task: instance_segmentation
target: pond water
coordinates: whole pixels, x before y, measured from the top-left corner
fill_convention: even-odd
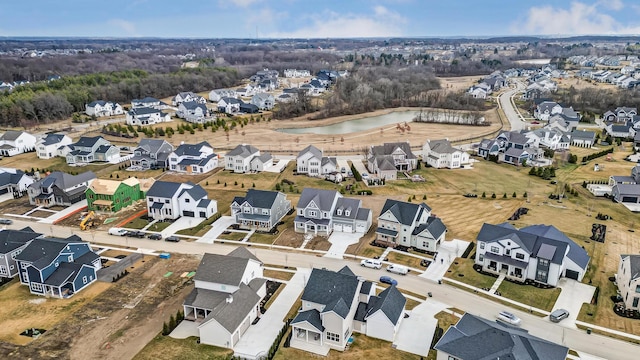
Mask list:
[[[328,135],[335,134],[344,134],[364,131],[372,129],[377,127],[399,123],[411,122],[418,113],[418,111],[400,111],[387,114],[351,120],[346,121],[330,125],[302,128],[290,128],[276,129],[280,132],[295,134],[304,134],[306,133]]]

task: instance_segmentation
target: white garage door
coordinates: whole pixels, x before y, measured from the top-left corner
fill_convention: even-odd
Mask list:
[[[341,224],[334,224],[334,231],[343,231],[343,225]]]
[[[353,232],[353,230],[352,225],[344,225],[343,231],[346,232]]]
[[[364,233],[365,231],[365,225],[360,223],[356,225],[356,231],[359,232]]]

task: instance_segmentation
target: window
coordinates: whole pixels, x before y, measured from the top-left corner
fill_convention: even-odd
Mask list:
[[[539,264],[543,266],[549,266],[549,260],[543,259],[539,259]]]
[[[345,216],[350,216],[350,210],[346,210],[345,212]]]
[[[310,217],[314,217],[318,215],[317,214],[316,211],[309,211],[309,215]]]
[[[478,260],[479,262],[483,262],[484,258],[482,254],[479,254]]]
[[[638,293],[640,293],[640,285],[637,285],[636,288],[635,292]]]
[[[87,280],[87,276],[83,276],[82,280],[83,282],[83,284],[87,284],[88,278]]]
[[[151,202],[153,202],[154,201],[152,197],[150,197],[147,199]]]
[[[452,356],[448,356],[448,360],[459,360],[459,359]]]
[[[337,209],[336,213],[338,214],[336,215],[342,215],[342,209]]]
[[[36,283],[30,283],[30,286],[33,291],[38,292],[42,292],[43,290],[42,284]]]
[[[499,253],[499,248],[496,246],[491,246],[491,252],[495,253]]]
[[[165,199],[165,204],[168,204],[170,201],[171,200]]]
[[[485,243],[484,242],[480,242],[479,244],[479,248],[482,249],[486,248],[485,247]]]
[[[522,260],[524,260],[525,257],[523,253],[516,253],[516,258]]]
[[[636,297],[635,296],[632,303],[632,307],[638,307],[638,305],[640,298]]]
[[[186,198],[185,197],[185,202],[188,203],[190,203],[190,199]]]
[[[335,333],[327,332],[326,335],[326,339],[330,341],[336,342],[340,342],[340,335]]]

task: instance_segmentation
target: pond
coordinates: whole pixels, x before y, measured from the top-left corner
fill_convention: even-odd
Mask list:
[[[301,128],[290,128],[276,129],[280,132],[295,134],[305,134],[305,133],[326,135],[337,134],[344,134],[364,131],[379,127],[398,123],[411,122],[418,113],[418,111],[400,111],[387,114],[351,120],[346,121],[329,125]]]

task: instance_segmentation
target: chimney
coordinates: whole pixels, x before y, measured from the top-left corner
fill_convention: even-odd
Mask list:
[[[226,303],[230,303],[229,304],[233,302],[233,295],[228,295],[226,299]]]

